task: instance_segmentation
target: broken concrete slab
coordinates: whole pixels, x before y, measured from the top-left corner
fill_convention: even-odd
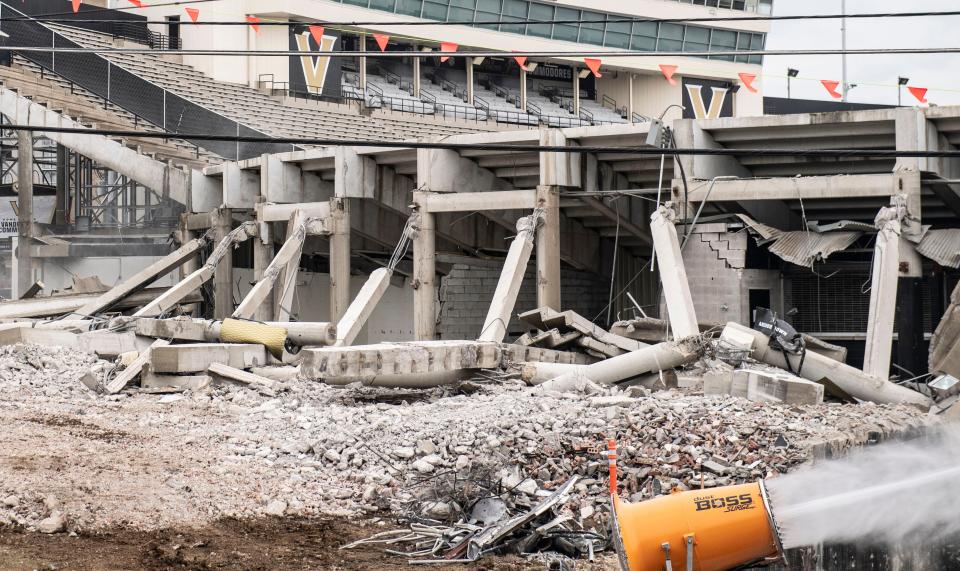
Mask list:
[[[97,354],[100,358],[113,360],[123,353],[140,350],[134,332],[118,333],[100,330],[81,333],[77,338],[77,347],[82,350]]]
[[[149,366],[144,368],[141,375],[141,387],[145,389],[170,389],[193,390],[202,390],[208,388],[212,382],[212,378],[208,375],[203,374],[199,375],[180,375],[156,373]]]
[[[46,329],[39,329],[25,325],[0,331],[0,345],[11,345],[19,343],[24,344],[38,344],[52,346],[77,347],[78,343],[78,335],[72,332]]]
[[[301,374],[307,379],[320,380],[328,378],[370,377],[389,374],[398,375],[424,373],[435,373],[465,369],[497,368],[500,364],[502,353],[499,343],[472,341],[422,341],[403,343],[386,343],[348,347],[333,347],[309,348],[302,351]]]
[[[820,384],[789,374],[755,369],[738,369],[731,372],[710,372],[704,375],[704,395],[729,395],[755,401],[791,404],[818,404],[823,402],[824,386]]]
[[[232,367],[243,369],[255,366],[261,366],[266,364],[266,352],[263,345],[251,344],[196,343],[194,344],[170,345],[153,348],[150,358],[150,366],[153,371],[160,373],[181,373],[206,371],[212,363],[224,363]]]
[[[17,300],[0,302],[0,320],[17,318],[46,317],[59,316],[77,311],[81,306],[98,298],[101,294],[93,293],[82,294],[61,294],[22,300]],[[165,287],[146,288],[131,294],[113,304],[112,310],[121,310],[139,307],[149,302],[169,289]],[[198,292],[193,292],[184,299],[182,303],[196,303],[203,300]]]
[[[501,344],[500,347],[503,353],[503,364],[529,362],[574,364],[583,365],[592,363],[597,360],[583,353],[571,351],[565,351],[512,344]]]
[[[145,350],[141,352],[131,363],[112,379],[104,383],[104,391],[111,394],[119,392],[137,377],[141,372],[143,368],[150,360],[152,352],[158,348],[169,345],[169,341],[162,339],[157,339]]]
[[[168,319],[132,319],[136,334],[150,337],[188,341],[204,341],[215,342],[221,340],[221,321],[180,317]],[[332,345],[336,340],[336,328],[329,322],[265,322],[266,325],[285,328],[287,332],[287,339],[300,346],[311,345]],[[126,318],[122,317],[114,320],[121,324]]]
[[[247,385],[253,385],[270,389],[277,385],[276,381],[226,365],[222,363],[213,363],[207,368],[208,372],[228,380],[238,382]]]
[[[933,374],[948,374],[960,379],[960,336],[960,282],[951,293],[949,306],[943,315],[930,340],[929,359],[929,372]]]

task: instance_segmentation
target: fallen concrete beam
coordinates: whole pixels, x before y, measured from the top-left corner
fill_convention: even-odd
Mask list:
[[[277,383],[276,381],[226,365],[227,364],[217,362],[210,365],[207,370],[208,372],[226,379],[248,385],[270,389],[276,388]]]
[[[302,350],[303,360],[300,366],[302,376],[307,379],[322,380],[328,378],[371,378],[389,374],[394,375],[436,373],[465,369],[486,369],[499,367],[501,359],[501,349],[498,343],[473,341],[423,341],[404,343],[387,343],[346,347],[307,348]]]
[[[454,369],[454,370],[409,374],[395,374],[348,377],[330,376],[323,379],[326,384],[338,386],[343,386],[355,383],[359,383],[365,386],[372,386],[398,388],[426,388],[451,384],[470,378],[476,371],[471,369]]]
[[[206,239],[198,238],[188,242],[172,253],[157,261],[79,308],[76,313],[85,316],[92,316],[110,308],[127,296],[139,290],[178,267],[185,261],[197,255],[206,243]]]
[[[372,272],[358,294],[351,303],[338,323],[336,328],[337,334],[336,346],[342,346],[351,345],[358,335],[390,284],[390,279],[393,272],[387,268],[378,268]]]
[[[72,332],[56,330],[38,329],[24,324],[23,326],[7,329],[0,331],[0,346],[4,345],[23,344],[35,344],[51,346],[74,347],[78,347],[78,335]]]
[[[949,306],[942,317],[931,338],[930,343],[928,367],[931,374],[947,374],[960,379],[960,283],[957,284],[951,295]],[[954,407],[959,411],[960,407]]]
[[[538,385],[562,375],[575,372],[585,365],[561,363],[531,362],[519,363],[521,380],[530,385]]]
[[[598,341],[625,351],[635,351],[648,345],[644,343],[609,332],[582,316],[571,310],[560,312],[554,312],[548,308],[545,315],[541,310],[541,318],[545,326],[549,327],[564,328],[577,331]]]
[[[537,226],[543,221],[539,213],[519,219],[517,223],[517,234],[510,246],[504,262],[503,268],[482,328],[478,340],[485,341],[502,342],[506,333],[534,245],[534,239]]]
[[[123,389],[139,375],[146,364],[150,362],[152,351],[165,346],[169,345],[169,341],[162,339],[157,339],[145,350],[138,355],[135,360],[112,379],[104,383],[104,392],[111,394],[117,393]]]
[[[160,296],[133,314],[137,317],[148,317],[157,315],[167,312],[178,304],[187,296],[198,289],[213,277],[217,266],[225,256],[231,255],[234,246],[248,239],[256,234],[256,225],[252,222],[245,222],[227,234],[217,245],[213,250],[202,267],[191,273]]]
[[[305,222],[304,218],[300,217],[300,224],[293,229],[288,238],[265,270],[262,279],[257,282],[232,314],[234,319],[251,319],[256,309],[270,293],[274,285],[281,273],[294,258],[299,258],[306,232]]]
[[[574,364],[587,365],[597,360],[581,352],[575,351],[566,351],[512,344],[501,344],[502,360],[504,364],[529,362]]]
[[[182,317],[166,319],[137,319],[132,321],[136,334],[144,336],[185,341],[200,341],[217,342],[221,340],[220,331],[222,322],[209,320]],[[336,341],[336,328],[328,322],[264,322],[267,325],[286,329],[288,340],[299,346],[318,346],[333,345]],[[122,321],[127,318],[117,318]]]
[[[591,383],[612,384],[651,372],[675,368],[694,361],[699,357],[699,351],[696,343],[690,338],[686,340],[661,343],[592,364],[563,374],[540,385],[543,390],[562,392],[583,389]]]
[[[880,403],[899,403],[914,404],[928,409],[932,404],[931,399],[917,392],[890,382],[885,379],[869,375],[862,371],[813,352],[807,351],[800,368],[800,356],[790,356],[790,363],[781,351],[769,348],[769,337],[758,331],[732,322],[727,324],[721,336],[721,342],[737,349],[749,352],[754,359],[785,370],[798,370],[799,376],[815,382],[827,381],[848,395],[859,400]]]
[[[729,395],[755,401],[802,405],[823,403],[824,385],[792,375],[760,370],[738,369],[725,374],[704,375],[703,384],[704,395]]]
[[[150,357],[150,364],[151,370],[161,373],[185,373],[206,371],[213,363],[224,363],[232,367],[241,369],[256,366],[262,366],[266,364],[266,353],[263,345],[251,344],[195,343],[196,344],[168,345],[154,348]]]
[[[699,335],[699,329],[687,276],[674,221],[677,216],[669,202],[667,206],[661,206],[651,217],[651,232],[659,266],[659,271],[670,324],[675,340]]]
[[[91,302],[100,297],[101,293],[83,293],[81,294],[68,294],[22,300],[17,300],[0,302],[0,322],[11,319],[59,316],[78,311],[82,306]],[[169,288],[161,287],[159,288],[148,288],[132,294],[121,300],[114,305],[114,310],[121,310],[139,307],[155,299]],[[188,303],[196,303],[202,300],[198,294],[191,294],[183,302]]]
[[[204,374],[196,375],[183,375],[163,374],[155,372],[147,365],[142,372],[140,384],[143,389],[168,389],[191,390],[202,390],[208,388],[212,382],[212,378],[208,375]]]
[[[77,348],[81,350],[91,352],[103,359],[113,360],[123,353],[138,351],[138,347],[135,335],[131,332],[119,333],[108,331],[99,330],[82,333],[77,336]]]

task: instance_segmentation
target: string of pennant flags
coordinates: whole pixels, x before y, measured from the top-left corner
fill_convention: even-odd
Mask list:
[[[670,64],[660,64],[659,68],[665,80],[671,85],[678,85],[675,77],[681,66]],[[842,99],[843,95],[838,89],[840,85],[840,81],[829,79],[818,80],[831,98]],[[755,73],[739,72],[738,76],[743,87],[752,93],[757,93],[758,89],[754,82],[758,79]],[[595,77],[601,78],[602,59],[598,58],[584,57],[583,61],[586,66]],[[929,103],[927,96],[928,88],[908,85],[907,90],[919,103],[924,104]],[[382,33],[373,33],[372,36],[382,52],[386,53],[391,35]],[[321,45],[325,27],[317,25],[309,25],[308,29],[317,45]],[[442,41],[440,45],[440,53],[449,53],[456,52],[459,48],[458,43]],[[261,20],[258,16],[247,15],[246,20],[255,33],[259,34]],[[183,7],[192,22],[197,23],[200,17],[200,10],[192,7]],[[528,72],[526,56],[514,56],[514,60],[521,69]],[[82,0],[71,0],[74,14],[79,11]],[[142,0],[126,0],[132,5],[139,8],[144,7]],[[449,56],[440,56],[440,63],[450,60]]]

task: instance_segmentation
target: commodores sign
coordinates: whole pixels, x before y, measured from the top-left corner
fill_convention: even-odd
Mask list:
[[[682,86],[682,102],[684,109],[683,118],[710,119],[733,116],[733,95],[730,83],[692,78],[684,78]]]

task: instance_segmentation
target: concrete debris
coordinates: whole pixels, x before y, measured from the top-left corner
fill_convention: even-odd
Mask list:
[[[704,376],[703,391],[706,395],[724,394],[763,402],[778,402],[788,404],[818,404],[823,402],[824,386],[795,376],[774,371],[751,369],[737,369],[728,374],[713,372]]]

